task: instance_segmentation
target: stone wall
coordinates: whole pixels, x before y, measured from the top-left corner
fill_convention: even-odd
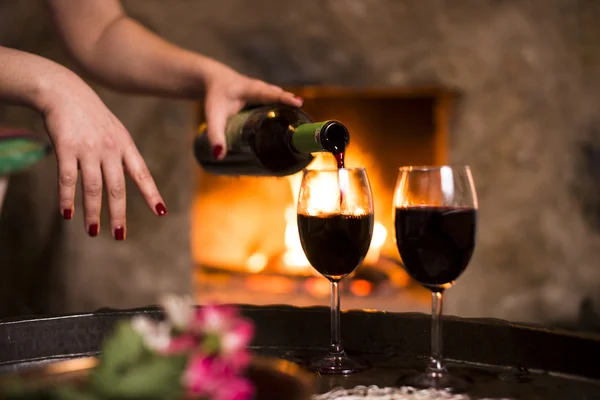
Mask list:
[[[124,3],[131,15],[168,39],[221,60],[246,73],[281,85],[326,84],[380,86],[437,85],[457,90],[462,96],[451,130],[450,161],[472,165],[479,194],[480,224],[477,249],[471,266],[447,296],[447,312],[459,315],[500,317],[512,320],[550,322],[575,321],[583,299],[589,298],[600,307],[600,192],[597,188],[600,142],[600,126],[595,111],[600,104],[600,27],[600,3],[593,0],[420,0],[253,0],[170,0],[168,7],[162,0],[129,0]],[[13,181],[0,225],[2,292],[21,304],[8,312],[59,312],[87,310],[107,305],[122,307],[152,303],[156,294],[164,290],[189,291],[189,212],[193,163],[187,156],[192,118],[188,104],[171,100],[126,96],[99,89],[101,96],[131,131],[166,197],[170,213],[166,220],[154,220],[135,191],[130,201],[129,234],[127,242],[114,244],[107,233],[89,240],[81,228],[81,212],[70,224],[58,220],[53,159]],[[4,1],[0,6],[0,43],[31,51],[68,63],[36,1]],[[40,120],[28,112],[6,107],[0,111],[1,124],[19,122],[43,131]]]

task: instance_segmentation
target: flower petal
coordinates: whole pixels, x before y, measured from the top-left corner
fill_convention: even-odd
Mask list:
[[[195,314],[194,303],[193,299],[189,296],[181,296],[167,295],[162,298],[160,304],[164,309],[168,319],[173,325],[175,327],[180,330],[185,330],[187,329]]]
[[[213,333],[220,333],[227,330],[235,321],[238,315],[236,308],[229,306],[223,306],[207,305],[199,309],[198,309],[195,316],[194,325],[196,329],[200,329],[204,332]]]
[[[182,383],[189,393],[198,395],[208,393],[213,389],[213,384],[210,379],[213,362],[213,358],[206,357],[202,354],[198,354],[191,357],[189,361],[186,369],[182,377]]]
[[[141,335],[144,336],[151,333],[155,329],[154,325],[157,323],[155,321],[145,316],[137,315],[132,318],[131,323],[133,329]]]
[[[132,319],[132,328],[139,333],[143,337],[145,345],[150,349],[159,352],[165,352],[169,346],[171,339],[170,335],[171,333],[171,326],[165,322],[157,322],[145,316],[137,316]]]
[[[173,354],[177,354],[188,353],[192,351],[199,346],[199,340],[194,336],[190,334],[186,334],[175,337],[172,337],[168,346],[165,353]]]
[[[254,332],[254,327],[252,323],[245,319],[240,319],[234,327],[229,331],[222,334],[221,339],[221,348],[225,354],[232,354],[244,349],[252,340]]]
[[[237,373],[245,369],[250,363],[251,359],[250,354],[247,350],[244,349],[224,357],[224,361]]]
[[[214,357],[208,357],[200,352],[191,357],[185,372],[182,377],[182,384],[190,394],[199,395],[212,395],[216,392],[223,386],[233,379],[237,379],[235,372],[237,372],[221,359]]]

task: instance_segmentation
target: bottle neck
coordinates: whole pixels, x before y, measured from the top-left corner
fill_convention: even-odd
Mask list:
[[[300,124],[292,130],[291,143],[296,152],[308,154],[316,152],[320,152],[324,150],[320,140],[320,134],[321,130],[327,121],[322,122]]]
[[[342,123],[332,120],[321,122],[302,124],[292,130],[291,140],[291,144],[295,150],[301,153],[309,153],[326,151],[334,153],[339,153],[344,151],[349,142],[349,134],[347,129]]]

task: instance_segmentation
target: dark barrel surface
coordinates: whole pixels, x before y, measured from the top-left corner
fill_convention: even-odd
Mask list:
[[[464,374],[474,382],[469,394],[472,398],[485,397],[525,399],[600,399],[600,337],[491,319],[468,319],[444,316],[444,355],[453,371]],[[371,311],[349,311],[342,314],[342,337],[348,352],[368,358],[375,366],[371,370],[346,377],[330,376],[317,376],[318,388],[322,393],[338,386],[350,387],[365,385],[392,386],[401,374],[424,368],[429,348],[429,315],[418,313],[391,313]],[[53,317],[19,319],[0,322],[0,373],[8,373],[62,359],[97,354],[103,339],[118,320],[142,313],[160,319],[163,314],[154,307],[134,310],[102,310],[92,313]],[[288,306],[244,306],[241,310],[256,323],[256,335],[252,345],[255,353],[299,362],[327,348],[329,337],[329,310],[323,307],[299,308]]]

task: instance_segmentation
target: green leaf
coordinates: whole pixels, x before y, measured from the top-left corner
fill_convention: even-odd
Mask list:
[[[117,398],[154,399],[158,400],[177,399],[181,397],[182,391],[180,380],[186,366],[187,358],[183,356],[172,356],[150,355],[135,365],[131,365],[119,374],[108,373],[99,377],[94,383],[94,390],[107,398]]]
[[[119,394],[127,396],[129,394],[140,396],[145,398],[150,397],[161,399],[179,398],[181,394],[181,376],[184,371],[186,364],[186,359],[183,357],[155,357],[152,361],[142,364],[131,370],[123,378],[118,386]]]
[[[122,374],[132,367],[141,362],[149,352],[145,347],[143,337],[133,329],[129,321],[121,321],[116,326],[114,331],[105,341],[103,346],[99,364],[91,371],[89,378],[90,385],[93,390],[98,393],[103,393],[105,389],[114,387],[118,382]]]
[[[145,399],[150,400],[177,399],[181,394],[181,375],[184,371],[187,363],[187,356],[168,356],[155,353],[146,347],[142,336],[133,329],[129,321],[122,321],[116,327],[115,331],[106,341],[103,347],[103,353],[99,364],[92,372],[90,379],[90,386],[93,392],[105,398]]]
[[[120,370],[136,364],[148,351],[145,346],[143,336],[134,330],[129,321],[122,321],[117,324],[114,332],[108,337],[103,346],[102,352],[98,369],[103,369],[116,372]]]

